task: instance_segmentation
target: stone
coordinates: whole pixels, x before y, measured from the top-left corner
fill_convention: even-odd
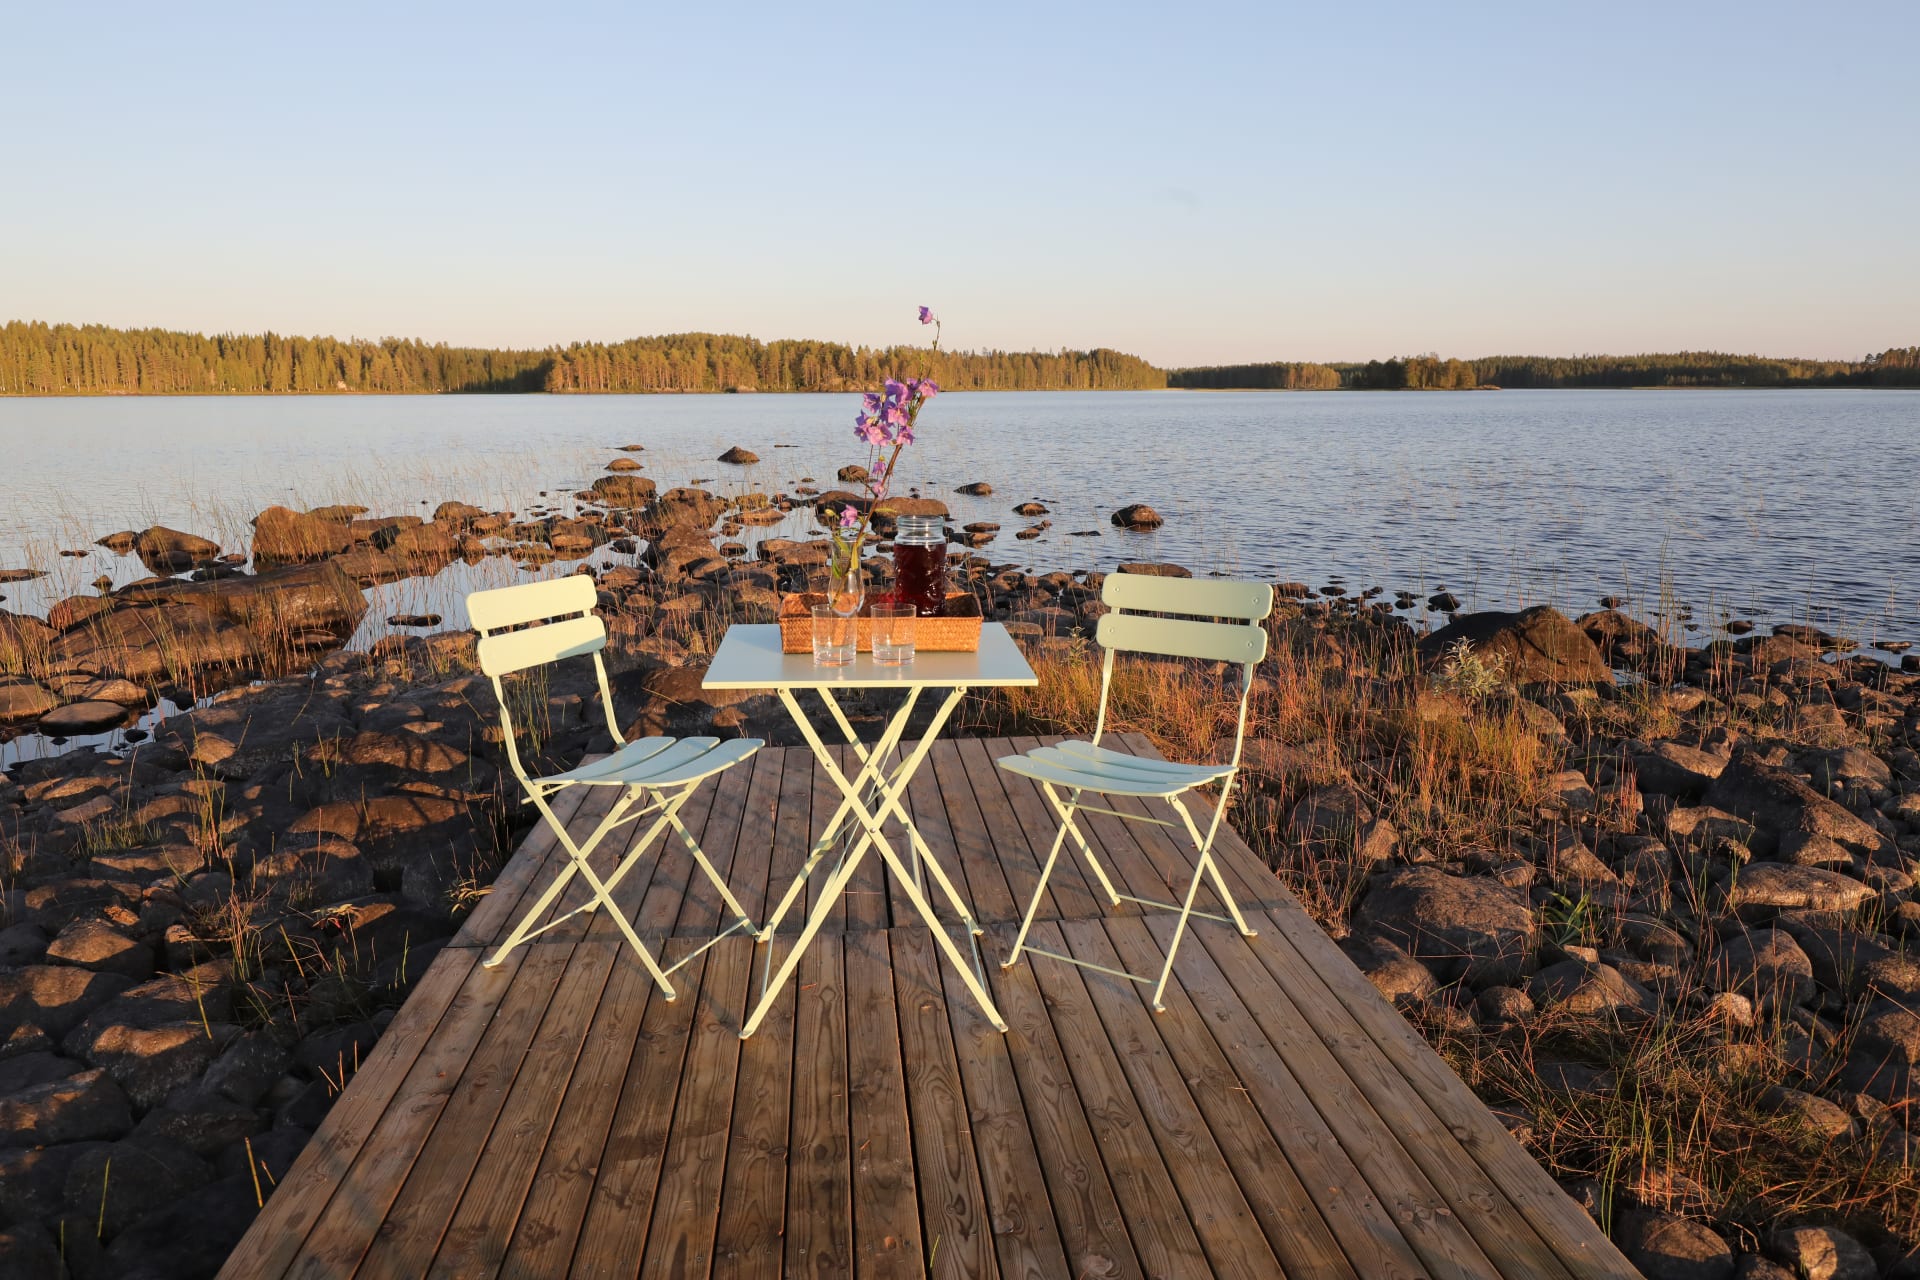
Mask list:
[[[1029,518],[1044,516],[1050,514],[1050,509],[1041,503],[1032,501],[1020,504],[1013,508],[1014,514]]]
[[[220,552],[220,544],[196,535],[156,525],[136,535],[131,548],[151,571],[157,574],[174,573],[212,562]]]
[[[44,654],[55,633],[55,629],[34,617],[0,609],[0,672],[18,672],[27,668],[30,662]]]
[[[636,472],[643,469],[641,464],[630,458],[616,458],[607,464],[604,470],[615,473]]]
[[[1657,742],[1649,750],[1633,755],[1633,764],[1637,784],[1643,792],[1671,796],[1687,802],[1697,801],[1725,768],[1726,760],[1711,753],[1675,742]]]
[[[64,1200],[69,1209],[92,1216],[108,1239],[119,1234],[134,1222],[211,1181],[213,1172],[206,1162],[181,1148],[126,1140],[91,1146],[69,1165],[64,1190]]]
[[[1181,565],[1161,562],[1127,562],[1119,565],[1117,571],[1121,573],[1148,576],[1179,578],[1189,578],[1193,576],[1191,570]]]
[[[68,1078],[84,1069],[82,1064],[46,1050],[10,1054],[0,1060],[0,1097],[36,1086]]]
[[[1805,1280],[1879,1280],[1879,1268],[1865,1246],[1850,1236],[1834,1228],[1818,1226],[1797,1226],[1776,1231],[1768,1242],[1768,1252]]]
[[[62,699],[42,684],[22,676],[0,675],[0,725],[17,724],[36,720],[59,707]]]
[[[60,1213],[64,1206],[67,1173],[75,1161],[84,1154],[108,1145],[96,1139],[34,1148],[8,1147],[0,1142],[0,1222],[49,1219]],[[12,1274],[0,1267],[0,1277]]]
[[[760,462],[758,455],[738,445],[731,447],[717,459],[721,462],[738,465],[748,465]]]
[[[614,509],[637,509],[647,507],[654,499],[658,487],[653,480],[629,473],[605,475],[597,478],[589,488],[593,500]]]
[[[22,1024],[34,1024],[55,1038],[63,1036],[96,1009],[132,986],[132,982],[123,976],[67,966],[35,965],[0,973],[0,1036],[8,1035]]]
[[[137,982],[150,977],[154,968],[153,948],[148,944],[134,941],[102,921],[88,919],[71,923],[47,948],[47,959],[99,972],[118,974]]]
[[[1496,1025],[1521,1023],[1532,1017],[1536,1010],[1535,1002],[1523,989],[1507,986],[1492,986],[1481,991],[1475,1001],[1476,1010],[1485,1022]]]
[[[1533,915],[1525,896],[1489,877],[1462,877],[1424,866],[1392,869],[1372,878],[1353,920],[1356,934],[1386,937],[1435,969],[1442,979],[1463,978],[1473,986],[1510,985],[1523,974],[1533,938]]]
[[[1112,513],[1110,520],[1113,525],[1120,528],[1138,530],[1152,530],[1163,526],[1164,518],[1152,507],[1142,503],[1134,503],[1122,507]]]
[[[1707,981],[1715,990],[1741,993],[1755,1000],[1762,1008],[1786,1012],[1812,998],[1816,990],[1811,960],[1790,934],[1780,930],[1768,929],[1734,936],[1710,959],[1706,973]]]
[[[1768,1085],[1759,1097],[1760,1105],[1769,1112],[1785,1117],[1811,1137],[1823,1141],[1835,1141],[1851,1136],[1855,1129],[1853,1117],[1836,1103],[1804,1091],[1781,1085]]]
[[[466,525],[482,518],[487,514],[482,508],[458,501],[443,501],[434,509],[433,522],[451,525]]]
[[[990,496],[993,492],[992,486],[988,482],[980,481],[962,485],[956,488],[955,492],[962,495],[980,497]]]
[[[353,535],[348,525],[276,505],[261,511],[253,520],[252,556],[256,565],[266,566],[312,562],[346,551],[353,544]]]
[[[1347,784],[1312,789],[1295,805],[1289,820],[1287,839],[1294,843],[1350,843],[1356,841],[1362,827],[1372,820],[1372,813],[1358,789]]]
[[[1739,751],[1703,796],[1705,803],[1753,824],[1759,836],[1754,843],[1757,852],[1769,852],[1778,847],[1779,837],[1790,830],[1825,836],[1857,852],[1872,852],[1882,845],[1882,837],[1873,827],[1784,768],[1764,761],[1752,751]]]
[[[1455,615],[1446,626],[1419,641],[1420,653],[1430,661],[1438,661],[1449,647],[1465,640],[1480,656],[1501,655],[1506,676],[1520,684],[1612,684],[1613,673],[1590,638],[1558,611],[1544,604],[1515,613],[1492,611]]]
[[[42,1146],[123,1137],[133,1129],[133,1119],[126,1092],[103,1070],[95,1069],[19,1091],[0,1100],[0,1146]]]
[[[38,732],[50,736],[71,737],[101,733],[125,723],[130,717],[129,709],[117,703],[97,700],[90,700],[66,704],[44,715],[37,726]]]
[[[1341,943],[1342,949],[1383,996],[1397,1004],[1422,1002],[1438,991],[1438,982],[1431,971],[1394,944],[1381,938],[1365,939],[1348,938]]]
[[[1877,895],[1871,887],[1849,876],[1820,868],[1757,861],[1740,870],[1726,890],[1727,905],[1744,919],[1766,919],[1781,911],[1808,910],[1823,912],[1844,912],[1853,910]]]
[[[1612,965],[1576,960],[1568,960],[1542,969],[1529,980],[1527,991],[1536,1004],[1560,1008],[1571,1013],[1586,1015],[1611,1015],[1634,1020],[1649,1018],[1659,1011],[1658,999],[1650,991],[1628,978]]]
[[[113,1275],[150,1277],[154,1280],[193,1280],[215,1273],[241,1239],[259,1211],[252,1177],[245,1174],[221,1179],[180,1198],[139,1220],[116,1236],[107,1247],[104,1260]]]
[[[650,736],[688,737],[709,734],[722,737],[770,737],[785,718],[775,697],[768,693],[745,690],[702,690],[705,666],[659,668],[642,676],[642,704],[639,718],[628,734],[629,739]]]
[[[1616,1230],[1616,1243],[1647,1280],[1731,1280],[1734,1270],[1734,1255],[1724,1239],[1702,1224],[1654,1210],[1625,1212]]]
[[[36,924],[24,923],[0,929],[0,969],[12,969],[32,964],[44,954],[48,941],[45,931]]]

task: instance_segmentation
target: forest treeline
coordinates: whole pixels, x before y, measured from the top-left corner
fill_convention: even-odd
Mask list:
[[[1043,352],[937,352],[922,348],[871,348],[817,341],[759,341],[748,337],[691,333],[533,350],[490,350],[399,339],[373,341],[262,335],[201,335],[162,330],[15,322],[0,327],[0,394],[172,394],[370,392],[374,393],[836,391],[873,388],[888,376],[930,376],[951,390],[1152,389],[1167,386],[1167,374],[1137,357],[1110,350]]]
[[[1363,390],[1507,388],[1920,386],[1920,347],[1894,348],[1858,361],[1822,361],[1702,352],[1624,356],[1496,356],[1465,360],[1426,355],[1361,363],[1280,362],[1162,370],[1135,356],[1108,349],[1051,352],[939,351],[917,347],[874,348],[811,340],[761,341],[743,336],[689,333],[531,350],[468,348],[408,339],[348,340],[263,334],[206,336],[165,330],[12,322],[0,327],[0,395],[368,392],[372,393],[838,391],[869,389],[888,376],[930,376],[950,390],[1142,390],[1168,387],[1198,389]]]
[[[1703,352],[1579,357],[1497,356],[1463,360],[1428,355],[1381,361],[1327,364],[1283,362],[1177,369],[1168,374],[1168,386],[1195,389],[1369,390],[1507,388],[1762,387],[1920,387],[1920,347],[1893,348],[1857,361],[1828,361]]]

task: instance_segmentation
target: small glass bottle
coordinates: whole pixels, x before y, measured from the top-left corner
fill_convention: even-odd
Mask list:
[[[942,612],[946,593],[946,568],[947,542],[941,517],[899,516],[894,540],[895,596],[900,602],[913,604],[921,617],[937,616]]]

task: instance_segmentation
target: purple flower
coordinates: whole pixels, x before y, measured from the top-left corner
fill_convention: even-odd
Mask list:
[[[897,405],[906,401],[910,394],[908,384],[889,377],[885,382],[885,398],[889,405]]]
[[[931,378],[926,379],[917,379],[909,382],[908,387],[911,398],[924,401],[931,398],[939,393],[939,387]]]
[[[839,527],[844,530],[855,528],[859,521],[858,509],[851,505],[847,505],[843,510],[840,516]]]
[[[896,436],[900,444],[912,444],[914,440],[914,434],[912,424],[910,420],[900,428]]]
[[[887,492],[889,480],[885,473],[870,476],[867,486],[876,500],[884,498]]]
[[[887,428],[890,437],[898,430],[910,426],[911,418],[903,403],[889,403],[882,414],[882,420]]]
[[[929,306],[920,306],[918,309],[920,323],[924,325],[934,323],[935,318]]]
[[[882,406],[882,397],[880,393],[871,391],[864,394],[863,399],[863,414],[870,417],[878,413]]]

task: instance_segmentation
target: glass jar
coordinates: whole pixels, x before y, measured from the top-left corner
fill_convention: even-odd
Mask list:
[[[894,540],[895,596],[901,603],[912,603],[920,617],[938,616],[942,611],[946,594],[947,542],[941,517],[899,516]]]

